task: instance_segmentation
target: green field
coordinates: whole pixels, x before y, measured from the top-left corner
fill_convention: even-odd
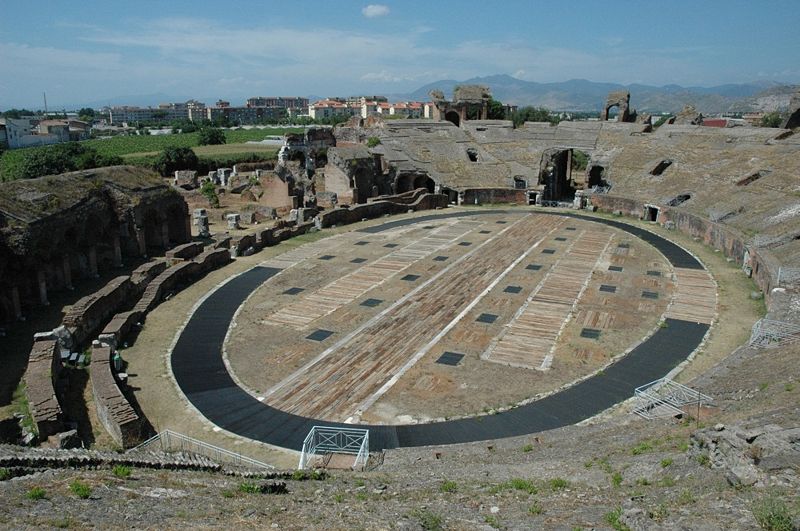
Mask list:
[[[269,128],[265,129],[249,129],[225,130],[226,145],[198,146],[197,133],[161,135],[120,136],[87,140],[80,143],[95,149],[101,155],[122,157],[126,163],[147,166],[151,165],[159,153],[167,147],[192,147],[200,159],[217,160],[221,163],[232,163],[237,160],[247,160],[254,155],[260,158],[274,158],[278,150],[277,146],[271,145],[246,144],[245,142],[262,140],[269,136],[281,136],[288,132],[295,133],[302,133],[304,128]],[[4,151],[0,157],[0,181],[8,180],[22,162],[24,156],[34,150],[44,149],[42,146]]]

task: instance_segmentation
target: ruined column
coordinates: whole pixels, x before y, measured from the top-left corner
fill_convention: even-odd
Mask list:
[[[42,305],[46,306],[50,305],[47,296],[47,291],[46,276],[44,270],[39,270],[37,273],[37,280],[39,289],[40,301]]]
[[[185,222],[185,236],[183,241],[186,242],[191,242],[192,238],[192,234],[191,229],[192,225],[192,221],[190,216],[187,216],[184,218]]]
[[[122,255],[120,238],[118,234],[115,234],[113,238],[114,261],[113,263],[114,267],[122,267]]]
[[[141,256],[147,258],[147,245],[146,240],[145,231],[143,227],[135,226],[135,230],[139,251]]]
[[[20,300],[19,291],[17,286],[13,286],[11,289],[11,297],[14,314],[17,320],[24,320],[22,313],[21,305]]]
[[[96,278],[100,275],[98,275],[97,259],[96,246],[91,246],[88,252],[89,272],[91,277]]]
[[[169,225],[167,221],[164,221],[161,226],[162,240],[163,247],[167,250],[170,246],[169,231]]]
[[[74,289],[72,284],[71,273],[71,267],[68,253],[63,256],[63,271],[64,285],[66,289],[70,290]]]

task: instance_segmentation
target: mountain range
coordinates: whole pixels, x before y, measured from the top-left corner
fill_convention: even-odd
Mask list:
[[[426,101],[430,99],[429,92],[434,89],[442,90],[449,98],[455,86],[467,84],[488,85],[494,98],[502,102],[522,106],[542,106],[552,110],[577,111],[601,111],[609,91],[628,90],[631,95],[631,106],[640,111],[677,113],[687,104],[691,104],[705,114],[724,112],[771,111],[788,109],[790,95],[800,87],[773,82],[759,82],[739,84],[728,84],[710,87],[685,87],[677,85],[653,86],[641,84],[628,85],[596,82],[582,79],[574,79],[562,82],[544,83],[521,80],[508,75],[494,75],[461,80],[442,80],[430,83],[406,95],[404,99]]]

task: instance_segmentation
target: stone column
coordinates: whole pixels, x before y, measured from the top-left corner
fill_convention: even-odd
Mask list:
[[[147,258],[147,244],[146,240],[145,231],[143,227],[135,226],[135,230],[139,251],[141,256]]]
[[[11,289],[11,296],[14,314],[17,320],[24,320],[22,313],[18,287],[14,285]]]
[[[165,250],[170,247],[169,230],[169,225],[167,221],[164,221],[161,226],[162,240],[162,244]]]
[[[122,257],[120,237],[117,233],[113,238],[114,262],[114,267],[122,267],[123,263],[122,262]]]
[[[41,304],[45,306],[49,306],[49,302],[47,296],[47,291],[46,276],[44,270],[39,270],[37,273],[37,279]]]
[[[184,243],[187,242],[191,242],[192,238],[192,222],[191,217],[187,215],[185,218],[185,234]]]
[[[71,267],[68,253],[63,256],[63,268],[64,284],[66,289],[70,290],[74,289],[72,284],[71,273]]]
[[[96,248],[94,245],[89,248],[88,254],[89,272],[91,277],[96,278],[98,277],[97,257]]]

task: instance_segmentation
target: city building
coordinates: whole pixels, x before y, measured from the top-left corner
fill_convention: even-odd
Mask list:
[[[274,107],[279,108],[305,111],[309,105],[309,99],[301,97],[288,97],[272,96],[270,97],[253,97],[246,100],[245,107]]]

